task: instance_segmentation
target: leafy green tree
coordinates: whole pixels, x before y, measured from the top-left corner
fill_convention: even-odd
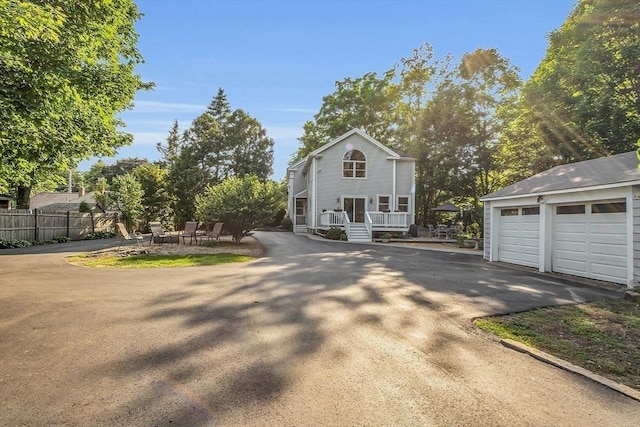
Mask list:
[[[531,128],[535,138],[548,147],[546,154],[551,158],[544,163],[564,163],[599,157],[634,150],[640,135],[640,39],[640,2],[628,0],[579,0],[570,15],[560,28],[550,35],[546,56],[524,88],[521,110],[527,126]],[[522,141],[522,151],[529,148]]]
[[[144,192],[141,185],[132,174],[118,175],[114,178],[107,196],[109,209],[114,209],[121,212],[123,220],[128,229],[137,228],[142,214],[144,210],[142,203]]]
[[[133,175],[140,184],[143,191],[142,202],[143,210],[140,219],[140,228],[145,229],[150,221],[160,221],[164,224],[173,224],[174,220],[172,207],[173,205],[173,200],[167,189],[168,181],[167,182],[168,170],[166,167],[159,164],[146,163],[136,167],[133,171]]]
[[[129,107],[137,90],[150,87],[133,71],[142,58],[136,47],[138,37],[133,24],[141,17],[133,0],[114,0],[107,2],[100,0],[0,0],[0,73],[3,79],[0,95],[0,158],[0,185],[16,193],[18,207],[27,207],[31,188],[50,173],[75,167],[80,160],[93,156],[114,154],[115,149],[131,142],[131,135],[122,132],[117,113]]]
[[[434,223],[436,219],[432,209],[439,204],[451,199],[464,204],[468,211],[476,212],[470,220],[481,221],[479,198],[496,188],[500,183],[500,175],[494,158],[505,122],[501,111],[509,108],[517,97],[520,81],[516,69],[494,49],[478,49],[463,56],[459,65],[445,74],[440,70],[442,77],[431,97],[425,101],[419,120],[412,151],[417,156],[416,171],[417,221],[424,223]]]
[[[398,121],[398,107],[400,100],[400,93],[398,84],[393,82],[395,75],[395,69],[387,70],[380,78],[376,72],[367,73],[358,79],[347,78],[342,81],[336,82],[336,90],[332,94],[325,96],[319,112],[314,116],[314,120],[304,123],[304,133],[300,140],[302,145],[295,154],[293,160],[301,159],[320,146],[354,128],[363,129],[367,134],[393,148],[397,148],[396,128]]]
[[[197,117],[188,129],[179,138],[176,124],[172,129],[167,140],[167,146],[158,145],[166,162],[171,165],[168,179],[170,191],[175,197],[174,211],[176,216],[176,222],[180,228],[185,222],[194,218],[195,212],[195,195],[203,192],[207,186],[216,185],[228,177],[239,177],[249,174],[257,176],[262,181],[267,180],[272,171],[274,141],[266,135],[266,131],[257,120],[242,110],[232,110],[223,89],[219,89],[204,113]]]
[[[213,224],[219,221],[224,222],[224,229],[231,233],[234,242],[238,243],[254,229],[258,226],[267,223],[272,220],[283,202],[281,187],[272,181],[263,182],[257,177],[253,175],[246,175],[242,177],[231,177],[219,184],[208,187],[203,194],[196,196],[196,209],[198,218],[208,224]]]

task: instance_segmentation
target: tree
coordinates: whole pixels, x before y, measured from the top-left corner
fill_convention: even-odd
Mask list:
[[[118,148],[131,142],[132,136],[121,131],[122,122],[117,118],[117,113],[129,107],[137,90],[150,87],[133,71],[142,58],[136,47],[138,37],[133,24],[141,17],[133,0],[115,0],[108,2],[97,0],[0,0],[0,75],[4,76],[0,95],[0,153],[0,184],[16,193],[18,207],[27,207],[31,187],[53,172],[74,168],[80,160],[99,155],[110,156]]]
[[[108,208],[117,210],[121,212],[123,220],[128,229],[137,227],[143,211],[142,199],[144,195],[144,192],[141,185],[132,174],[127,174],[116,176],[113,180],[108,196]]]
[[[173,128],[172,127],[166,140],[167,142],[166,146],[161,143],[156,144],[157,149],[162,156],[164,162],[170,167],[174,164],[179,152],[180,142],[180,134],[178,121],[174,120]]]
[[[263,182],[254,175],[246,175],[242,177],[232,177],[227,179],[220,184],[208,187],[204,194],[196,195],[196,209],[198,218],[209,224],[217,222],[224,222],[224,228],[232,235],[234,243],[239,243],[253,229],[272,220],[280,207],[283,203],[281,190],[277,184],[272,181]]]
[[[174,210],[178,227],[195,216],[195,195],[203,192],[207,186],[215,185],[230,177],[240,177],[248,174],[257,176],[262,181],[267,180],[272,171],[274,141],[266,135],[266,131],[257,120],[242,110],[232,110],[223,89],[219,89],[204,113],[195,119],[188,130],[178,139],[176,124],[170,132],[166,146],[158,145],[164,155],[164,162],[172,164],[168,179],[171,191],[175,196]]]
[[[393,82],[396,70],[392,69],[383,73],[381,78],[374,72],[367,73],[358,79],[347,78],[342,81],[336,82],[336,89],[333,94],[325,96],[319,112],[314,116],[314,120],[304,123],[304,133],[300,140],[302,145],[294,155],[294,161],[303,158],[318,147],[343,134],[354,128],[363,129],[367,134],[393,148],[399,143],[396,137],[396,129],[398,121],[398,107],[400,100],[399,86]]]
[[[465,54],[456,68],[446,73],[430,99],[426,100],[418,125],[413,151],[417,155],[416,170],[417,221],[432,224],[435,220],[433,208],[450,198],[467,205],[466,209],[477,213],[471,217],[471,221],[481,221],[479,198],[495,189],[499,182],[499,174],[495,160],[495,154],[504,125],[504,116],[499,112],[512,105],[520,87],[520,81],[516,69],[494,49],[478,49],[473,52]]]
[[[145,163],[140,165],[133,170],[132,174],[140,184],[143,191],[142,201],[141,199],[143,209],[140,218],[141,223],[140,226],[144,230],[150,221],[159,221],[165,224],[173,224],[174,220],[172,207],[173,205],[173,199],[167,190],[168,180],[168,169],[160,164]]]
[[[584,160],[633,150],[640,136],[640,41],[640,3],[634,0],[580,0],[560,29],[550,34],[548,47],[545,57],[525,86],[520,108],[527,126],[531,128],[535,138],[548,147],[549,160],[556,164]],[[522,145],[522,150],[527,150],[527,146]]]

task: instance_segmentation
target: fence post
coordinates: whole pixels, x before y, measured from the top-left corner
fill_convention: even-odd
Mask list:
[[[70,213],[69,209],[66,213],[66,237],[69,238],[70,236]]]
[[[39,240],[39,236],[38,217],[38,213],[37,209],[34,209],[34,241],[38,242]]]

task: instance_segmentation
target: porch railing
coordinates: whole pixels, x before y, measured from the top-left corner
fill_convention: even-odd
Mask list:
[[[340,211],[339,212],[333,211],[325,211],[320,214],[320,226],[323,228],[338,227],[342,228],[344,225],[344,218],[346,215],[343,216],[344,212]]]
[[[368,235],[371,236],[373,235],[373,231],[372,218],[370,214],[370,212],[365,212],[365,225],[367,229]]]
[[[410,214],[405,212],[366,212],[371,218],[372,226],[375,228],[408,228],[410,224]]]
[[[405,212],[371,212],[367,211],[365,214],[365,224],[370,232],[377,229],[383,229],[391,230],[395,229],[406,230],[410,227],[410,214]],[[329,228],[334,227],[345,228],[348,221],[348,217],[344,211],[326,211],[320,214],[320,228]]]

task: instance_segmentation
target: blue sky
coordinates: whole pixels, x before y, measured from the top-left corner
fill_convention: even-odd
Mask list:
[[[543,57],[547,46],[547,34],[562,24],[573,7],[574,0],[480,0],[312,1],[136,0],[139,10],[145,15],[136,25],[140,38],[138,46],[146,62],[137,69],[144,79],[156,83],[156,90],[137,93],[134,109],[120,114],[127,126],[126,130],[134,135],[134,144],[120,149],[116,157],[102,160],[112,164],[117,158],[136,157],[158,160],[160,156],[155,143],[165,141],[174,120],[178,120],[181,130],[186,130],[193,119],[202,113],[219,88],[223,88],[233,109],[242,109],[258,120],[274,140],[274,179],[279,180],[284,177],[287,164],[298,146],[304,122],[312,119],[321,106],[322,98],[335,90],[335,82],[348,77],[357,78],[368,72],[384,72],[426,42],[431,43],[438,58],[451,53],[457,62],[462,54],[481,48],[495,48],[521,70],[524,80],[529,77]],[[98,159],[82,162],[79,169],[85,170]]]

